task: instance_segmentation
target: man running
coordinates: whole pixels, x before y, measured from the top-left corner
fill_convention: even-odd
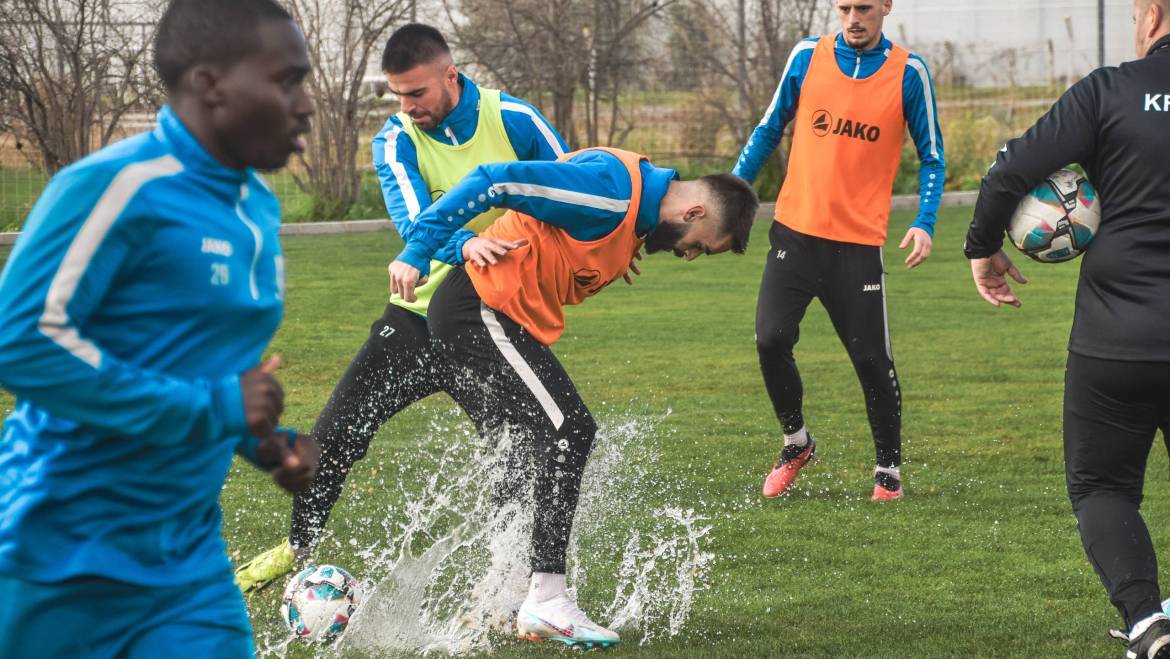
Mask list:
[[[1101,225],[1082,261],[1065,376],[1063,432],[1067,487],[1087,556],[1126,625],[1129,659],[1170,659],[1170,619],[1162,610],[1156,554],[1140,508],[1147,459],[1157,430],[1170,433],[1170,261],[1170,181],[1164,160],[1170,151],[1170,0],[1134,0],[1136,62],[1098,69],[1071,87],[1043,117],[1021,137],[1008,143],[983,181],[965,247],[978,293],[992,305],[1020,306],[1005,274],[1023,284],[1024,279],[1001,248],[1004,232],[1021,199],[1052,172],[1071,163],[1080,163],[1101,196]]]
[[[891,12],[892,0],[836,0],[842,30],[839,34],[804,40],[795,46],[768,110],[745,146],[733,173],[752,182],[781,139],[785,124],[796,121],[788,171],[779,197],[757,306],[756,327],[757,348],[765,385],[784,434],[784,446],[762,489],[766,498],[787,493],[802,467],[815,456],[816,446],[803,417],[803,385],[793,354],[802,317],[814,296],[823,303],[859,377],[876,450],[873,500],[901,499],[901,397],[890,344],[882,247],[886,240],[893,182],[899,166],[904,131],[908,125],[919,155],[920,204],[918,215],[900,243],[900,249],[914,244],[905,264],[914,269],[930,256],[936,214],[945,178],[945,165],[932,85],[924,60],[887,40],[882,33],[883,18]]]
[[[567,150],[562,139],[541,114],[529,104],[494,89],[482,88],[456,70],[448,46],[440,32],[427,25],[407,24],[390,35],[381,61],[390,90],[401,99],[401,113],[391,116],[373,140],[373,159],[390,217],[400,235],[406,238],[419,214],[478,165],[493,162],[557,159]],[[395,294],[371,328],[370,334],[349,365],[316,422],[313,433],[322,446],[321,467],[312,488],[294,499],[288,540],[239,567],[236,580],[243,590],[260,587],[287,573],[309,557],[355,462],[364,456],[378,429],[399,411],[421,399],[449,388],[445,362],[431,354],[425,318],[431,295],[451,268],[467,260],[480,261],[507,248],[488,240],[476,240],[473,234],[488,226],[504,211],[489,211],[478,215],[434,254],[431,279],[410,302]]]
[[[32,211],[0,279],[0,383],[17,396],[0,438],[0,654],[15,657],[163,657],[180,652],[193,657],[253,657],[252,630],[222,542],[219,497],[234,454],[239,452],[271,472],[278,483],[293,492],[309,485],[317,463],[312,439],[276,428],[284,397],[273,374],[277,360],[256,366],[281,317],[284,296],[278,201],[252,169],[280,168],[303,144],[314,106],[302,83],[310,68],[304,37],[287,12],[271,0],[172,0],[161,19],[155,43],[155,63],[170,96],[154,130],[110,146],[62,170],[50,181]]]
[[[758,205],[756,195],[742,179],[726,174],[679,182],[676,171],[654,167],[641,155],[610,149],[586,149],[555,163],[509,163],[480,166],[422,215],[415,224],[405,249],[390,267],[393,289],[409,301],[420,275],[425,276],[430,258],[462,224],[464,215],[494,208],[513,209],[482,234],[515,248],[485,266],[471,265],[455,269],[434,294],[428,324],[441,353],[461,367],[451,394],[484,432],[508,428],[530,442],[534,467],[534,521],[531,552],[532,575],[529,592],[516,617],[519,635],[532,640],[556,640],[569,645],[612,645],[619,635],[592,622],[567,594],[565,580],[567,548],[584,469],[597,429],[591,414],[550,347],[564,330],[564,305],[581,303],[624,274],[642,245],[650,252],[669,250],[687,260],[728,251],[743,253]]]

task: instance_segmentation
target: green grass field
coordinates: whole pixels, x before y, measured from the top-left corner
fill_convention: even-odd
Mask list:
[[[767,243],[767,223],[758,223],[748,255],[705,257],[688,264],[667,256],[648,257],[634,288],[617,285],[569,313],[567,333],[555,349],[603,428],[634,418],[658,418],[637,441],[660,454],[627,515],[606,521],[615,535],[654,525],[653,511],[665,503],[695,509],[713,527],[703,546],[716,557],[682,632],[638,646],[641,631],[627,631],[622,645],[605,656],[704,657],[1118,657],[1124,650],[1104,632],[1119,621],[1081,550],[1063,484],[1061,441],[1062,376],[1077,267],[1021,263],[1032,282],[1022,289],[1023,309],[993,309],[976,296],[960,248],[970,210],[942,212],[933,258],[915,272],[905,271],[899,250],[888,248],[890,319],[904,398],[906,500],[881,506],[868,502],[873,455],[859,385],[823,310],[815,302],[804,321],[798,355],[806,386],[806,417],[818,440],[820,460],[805,472],[791,497],[765,501],[757,492],[778,447],[778,430],[758,371],[753,336],[755,299]],[[385,263],[401,245],[387,233],[286,239],[290,291],[285,321],[271,347],[285,356],[286,422],[307,428],[385,303]],[[363,548],[385,539],[384,519],[396,524],[404,492],[416,491],[426,474],[419,456],[437,441],[459,441],[471,424],[456,420],[453,403],[438,395],[400,415],[383,427],[365,460],[356,466],[320,558],[363,572]],[[272,545],[287,531],[288,499],[248,466],[237,465],[224,491],[225,531],[232,556],[240,560]],[[1170,547],[1170,526],[1156,523],[1170,514],[1166,457],[1159,447],[1151,461],[1146,511],[1157,546]],[[600,611],[613,597],[615,550],[601,546],[580,554],[596,561],[580,600],[586,611]],[[280,637],[277,586],[248,599],[253,622],[263,643]],[[502,656],[568,656],[564,649],[503,641],[493,653]],[[897,213],[892,221],[895,245],[910,217]],[[311,656],[315,648],[296,644],[292,656]]]

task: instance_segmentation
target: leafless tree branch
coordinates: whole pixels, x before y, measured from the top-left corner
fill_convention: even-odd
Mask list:
[[[153,112],[162,100],[162,89],[149,63],[155,21],[161,10],[161,0],[141,0],[134,4],[109,0],[6,0],[4,17],[0,17],[0,129],[35,147],[25,152],[32,162],[52,173],[115,139],[120,122],[129,112]]]
[[[395,24],[409,19],[415,13],[415,0],[288,0],[290,11],[305,32],[313,71],[307,83],[317,103],[317,112],[309,138],[309,148],[301,163],[302,170],[291,169],[297,184],[313,198],[312,216],[324,218],[342,217],[359,198],[361,178],[357,165],[361,122],[374,99],[363,85],[371,58]]]

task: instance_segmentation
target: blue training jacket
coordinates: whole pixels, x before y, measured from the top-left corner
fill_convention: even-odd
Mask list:
[[[946,173],[943,140],[939,125],[934,91],[929,72],[924,60],[916,54],[910,54],[903,78],[903,111],[910,134],[915,143],[920,162],[919,185],[920,204],[918,214],[912,226],[922,228],[932,236]],[[767,111],[745,146],[732,173],[753,182],[780,141],[785,127],[795,115],[802,86],[819,37],[803,39],[793,49]],[[835,49],[836,59],[841,72],[859,79],[869,78],[885,63],[892,44],[883,34],[879,47],[866,51],[858,51],[847,45],[842,36],[837,34]]]
[[[161,110],[157,128],[103,149],[54,175],[34,207],[0,278],[0,383],[18,399],[0,438],[0,575],[47,583],[89,575],[147,586],[176,585],[231,573],[221,534],[220,492],[236,449],[250,443],[238,374],[257,365],[282,316],[283,264],[279,239],[279,203],[255,172],[227,169],[202,148],[169,107]]]
[[[407,245],[397,259],[419,269],[420,277],[428,274],[431,255],[445,245],[462,225],[489,208],[513,209],[563,229],[577,241],[590,241],[602,238],[617,228],[625,217],[632,197],[632,182],[626,166],[614,155],[598,150],[583,150],[565,161],[493,163],[479,166],[442,197],[420,214],[406,237]],[[639,164],[643,180],[641,200],[635,229],[643,238],[657,228],[661,202],[673,180],[679,178],[676,170],[657,168],[644,160]]]
[[[392,115],[374,137],[372,143],[373,161],[389,216],[400,236],[405,240],[411,225],[422,211],[432,204],[429,189],[420,173],[415,145],[397,115]],[[528,103],[501,92],[501,114],[505,132],[519,160],[524,161],[554,161],[568,151],[567,144],[541,113]],[[435,128],[427,132],[428,136],[443,144],[458,145],[472,139],[478,126],[480,98],[478,86],[469,78],[460,73],[461,95],[455,109]],[[433,256],[437,260],[453,264],[463,264],[462,245],[475,234],[461,229]]]

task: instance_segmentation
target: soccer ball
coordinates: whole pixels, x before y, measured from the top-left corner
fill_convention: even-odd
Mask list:
[[[323,642],[331,640],[344,630],[362,598],[361,587],[354,577],[341,568],[329,564],[305,568],[291,579],[284,592],[281,608],[282,619],[295,636]]]
[[[1068,169],[1061,169],[1050,176],[1024,198],[1013,215],[1008,230],[1009,239],[1021,252],[1035,260],[1048,263],[1072,260],[1085,251],[1096,232],[1100,222],[1100,206],[1095,189],[1084,177]]]

